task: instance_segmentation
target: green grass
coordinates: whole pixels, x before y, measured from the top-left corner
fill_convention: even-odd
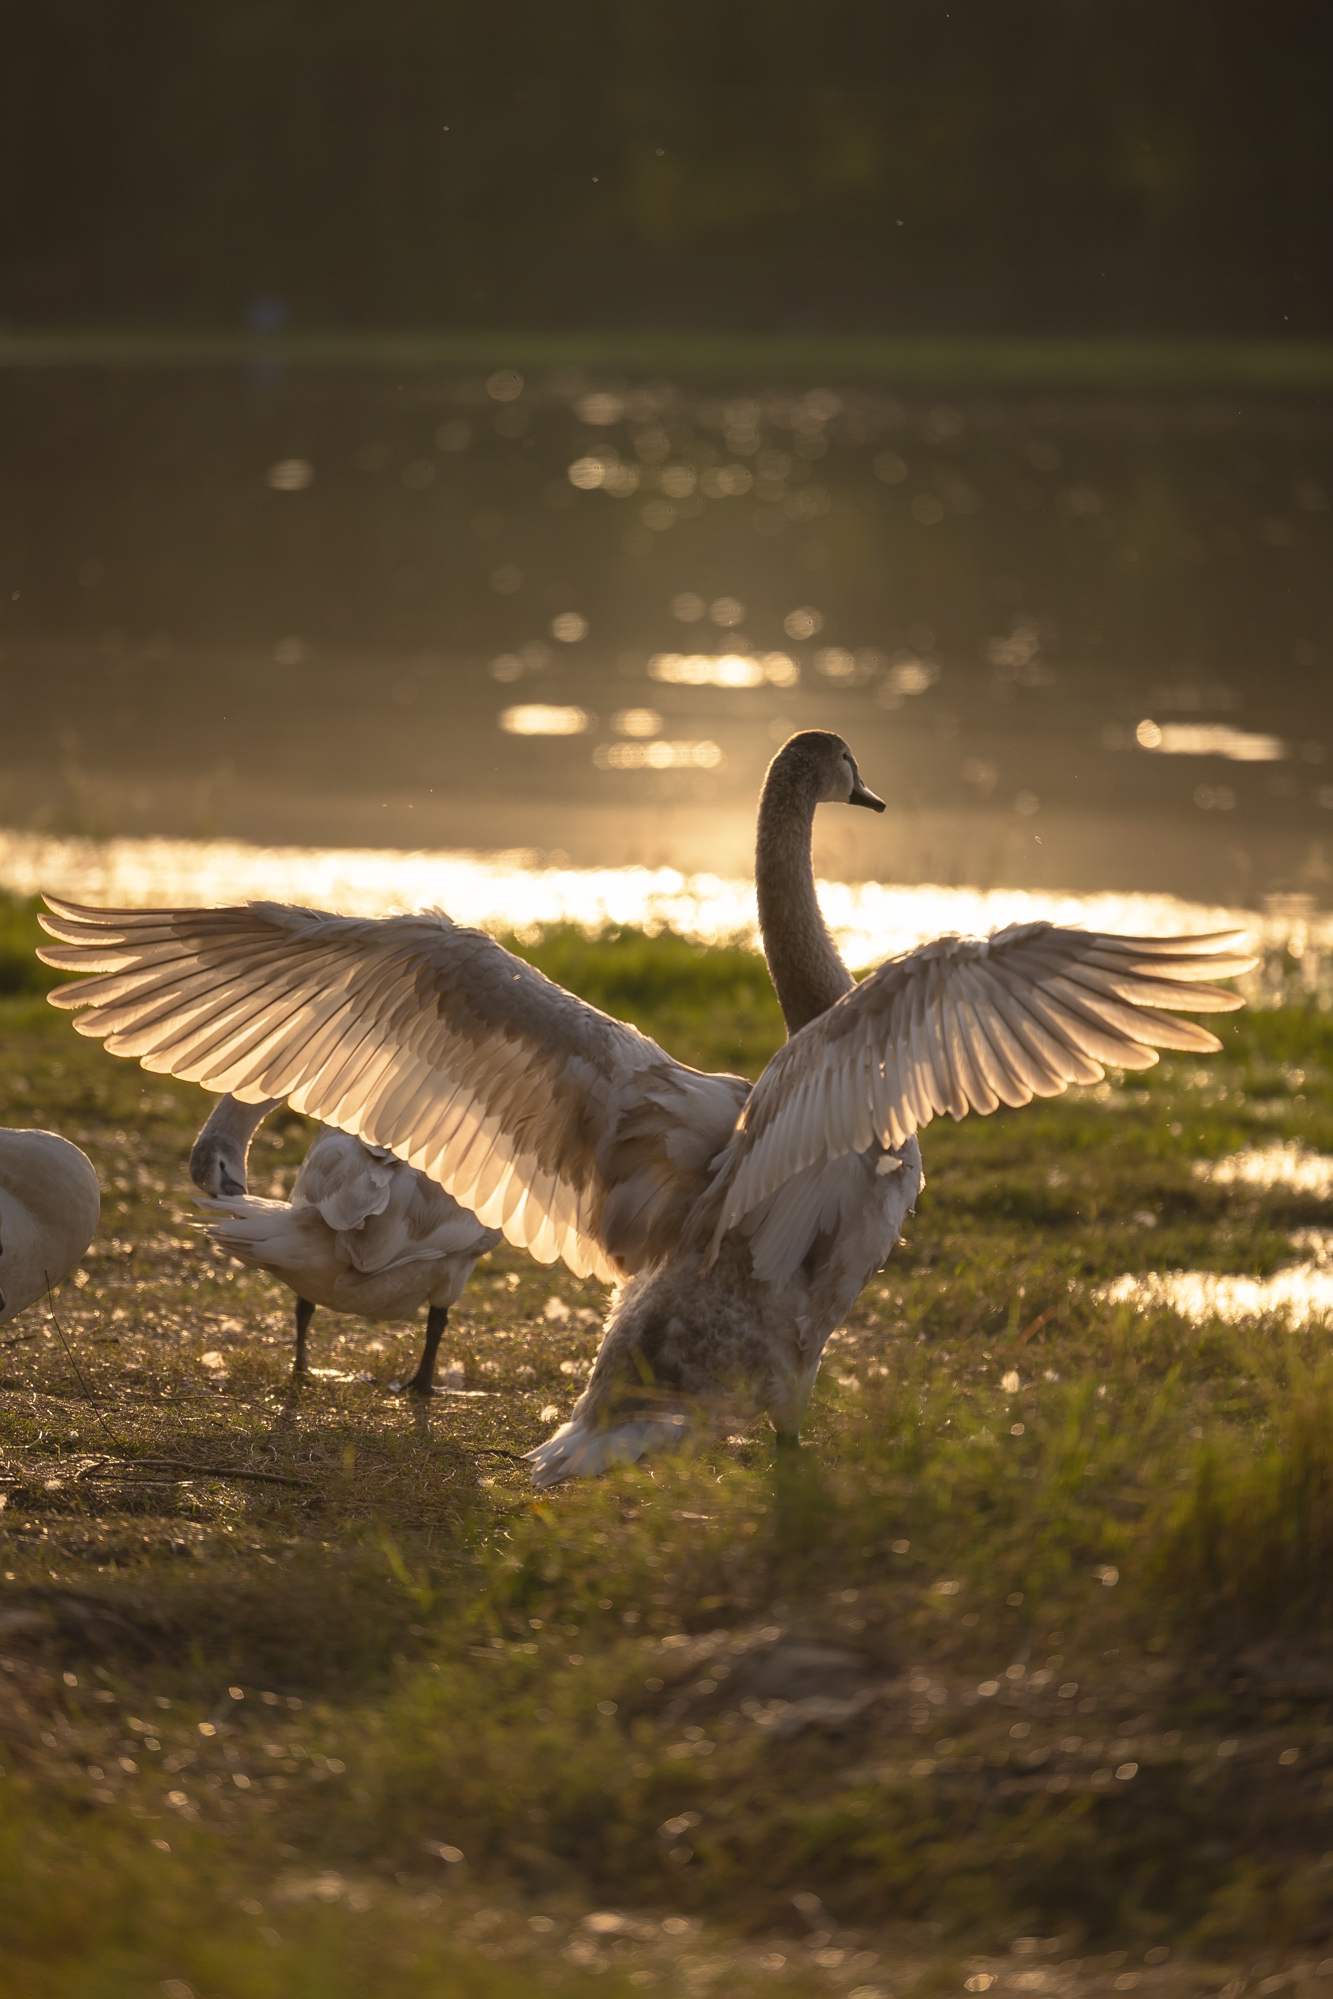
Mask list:
[[[1201,1325],[1098,1301],[1108,1276],[1170,1266],[1266,1273],[1292,1257],[1290,1234],[1324,1221],[1319,1202],[1201,1181],[1194,1162],[1279,1137],[1333,1152],[1333,1019],[1290,1009],[1224,1020],[1224,1049],[1019,1112],[928,1131],[928,1186],[905,1243],[829,1348],[799,1460],[779,1468],[761,1425],[697,1454],[534,1497],[515,1461],[568,1408],[598,1341],[602,1290],[501,1250],[480,1266],[445,1339],[479,1397],[408,1410],[384,1386],[413,1355],[420,1330],[315,1317],[313,1362],[334,1369],[292,1399],[288,1295],[210,1253],[193,1227],[184,1161],[206,1099],[84,1042],[32,992],[0,1000],[0,1122],[49,1122],[86,1146],[103,1176],[103,1229],[58,1303],[0,1328],[0,1841],[0,1948],[24,1995],[510,1994],[538,1990],[933,1993],[1036,1964],[1095,1991],[1132,1976],[1182,1994],[1313,1968],[1333,1952],[1333,1605],[1333,1381],[1326,1330]],[[530,952],[545,968],[700,1064],[757,1070],[778,1035],[758,961],[672,939],[552,933]],[[309,1129],[290,1113],[265,1126],[254,1151],[257,1190],[288,1185]],[[19,956],[30,913],[9,913]]]
[[[1333,383],[1333,343],[1319,341],[1116,336],[776,335],[677,332],[539,333],[529,331],[300,333],[259,341],[238,333],[170,328],[88,328],[11,331],[0,337],[0,367],[234,367],[262,356],[296,366],[424,370],[514,367],[533,373],[562,368],[656,373],[704,381],[829,378],[927,390],[1096,389],[1115,391],[1318,391]]]

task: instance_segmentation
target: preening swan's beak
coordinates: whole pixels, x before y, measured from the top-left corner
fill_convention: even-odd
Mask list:
[[[886,810],[886,803],[866,787],[858,772],[855,777],[852,790],[847,802],[851,805],[864,807],[880,813]]]

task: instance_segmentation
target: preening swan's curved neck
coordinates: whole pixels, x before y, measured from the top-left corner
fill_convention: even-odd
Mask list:
[[[818,798],[811,770],[778,759],[769,770],[760,802],[756,846],[756,881],[759,920],[768,966],[790,1036],[820,1015],[851,989],[854,983],[839,955],[819,910],[811,852],[813,817]]]
[[[260,1124],[281,1099],[266,1100],[256,1104],[243,1103],[233,1096],[223,1095],[195,1141],[188,1166],[194,1184],[209,1194],[244,1192],[247,1185],[247,1160],[250,1143]]]

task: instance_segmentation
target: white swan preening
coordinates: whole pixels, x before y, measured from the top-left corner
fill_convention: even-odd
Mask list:
[[[254,1102],[274,1097],[402,1156],[540,1260],[624,1282],[589,1383],[567,1424],[532,1454],[539,1485],[680,1439],[700,1398],[723,1406],[736,1394],[766,1409],[780,1437],[794,1441],[826,1341],[893,1247],[922,1180],[915,1130],[940,1113],[988,1112],[1101,1079],[1104,1063],[1137,1070],[1156,1062],[1155,1046],[1205,1053],[1220,1046],[1210,1033],[1161,1009],[1234,1010],[1238,996],[1198,981],[1247,969],[1233,934],[1172,939],[1120,938],[1034,922],[980,940],[946,937],[890,960],[855,986],[820,917],[811,862],[812,815],[821,801],[881,808],[839,736],[805,731],[773,759],[761,795],[756,856],[759,915],[768,962],[790,1037],[755,1084],[685,1068],[641,1034],[568,994],[486,936],[433,913],[365,921],[269,903],[214,910],[97,911],[52,901],[46,962],[102,976],[56,990],[52,1003],[83,1010],[75,1026],[145,1065]]]
[[[247,1193],[247,1156],[254,1132],[281,1099],[248,1104],[225,1095],[199,1134],[190,1158],[191,1178],[206,1198],[200,1205],[219,1218],[209,1229],[213,1238],[245,1264],[269,1271],[296,1294],[294,1378],[299,1381],[307,1375],[307,1333],[316,1305],[374,1321],[413,1317],[424,1302],[428,1307],[425,1343],[417,1370],[401,1387],[425,1397],[433,1394],[436,1357],[450,1307],[462,1292],[478,1259],[503,1239],[499,1230],[485,1227],[439,1186],[386,1150],[327,1126],[317,1135],[298,1172],[289,1201],[261,1199]]]
[[[57,1134],[41,1130],[0,1129],[0,1324],[53,1289],[81,1259],[95,1234],[100,1212],[100,1192],[96,1171],[83,1151]]]

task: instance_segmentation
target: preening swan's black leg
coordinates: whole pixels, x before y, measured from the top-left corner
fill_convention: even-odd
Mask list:
[[[800,1450],[800,1442],[799,1433],[793,1432],[775,1431],[775,1447],[778,1452],[783,1453],[796,1451]]]
[[[296,1346],[293,1373],[295,1381],[303,1380],[307,1374],[307,1338],[308,1330],[315,1308],[313,1303],[298,1296],[295,1308]]]
[[[392,1385],[398,1392],[411,1392],[423,1397],[430,1397],[434,1391],[434,1375],[438,1348],[447,1323],[448,1308],[443,1306],[431,1306],[428,1311],[425,1340],[422,1355],[415,1374],[407,1380]]]

